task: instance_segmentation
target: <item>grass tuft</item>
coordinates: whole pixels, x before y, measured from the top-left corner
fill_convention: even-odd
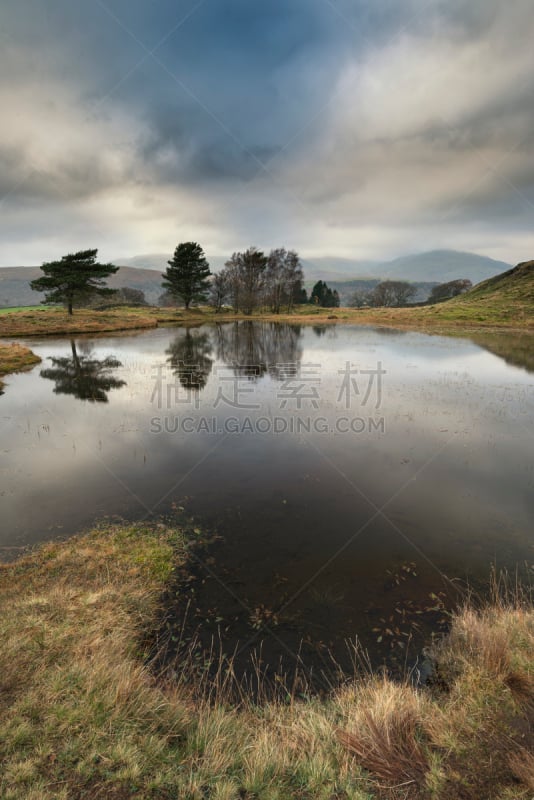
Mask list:
[[[148,660],[150,638],[165,588],[175,568],[186,566],[187,547],[180,531],[146,525],[110,525],[63,543],[49,543],[14,563],[0,566],[0,796],[6,800],[108,798],[198,799],[299,800],[372,800],[378,798],[425,800],[530,800],[534,789],[533,692],[534,670],[534,612],[526,595],[496,597],[490,606],[462,608],[453,618],[451,632],[432,651],[437,678],[433,687],[417,687],[372,675],[336,688],[325,698],[286,693],[285,700],[254,702],[244,692],[237,707],[229,702],[230,678],[221,674],[205,698],[191,689],[187,662],[174,665],[174,678],[157,676]]]
[[[390,790],[421,784],[429,768],[429,760],[423,744],[425,737],[423,723],[427,710],[425,697],[408,686],[396,685],[385,679],[370,682],[360,693],[357,706],[352,714],[350,732],[340,729],[336,734],[342,745],[355,756],[359,764]]]

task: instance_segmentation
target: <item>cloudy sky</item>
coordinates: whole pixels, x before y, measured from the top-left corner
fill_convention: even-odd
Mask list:
[[[179,241],[197,239],[208,253],[225,255],[250,245],[296,247],[303,255],[382,259],[435,248],[466,249],[514,263],[534,257],[534,9],[529,0],[293,0],[2,0],[0,7],[0,265],[37,264],[75,249],[98,246],[104,259],[172,251]]]

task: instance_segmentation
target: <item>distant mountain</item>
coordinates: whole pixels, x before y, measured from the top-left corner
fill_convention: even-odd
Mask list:
[[[344,281],[352,279],[383,279],[388,278],[422,282],[440,283],[460,278],[468,278],[474,284],[493,276],[510,268],[510,264],[472,253],[452,250],[436,250],[401,257],[390,261],[381,261],[350,259],[334,257],[302,258],[306,280],[310,281],[321,279],[328,281]],[[113,263],[136,268],[165,270],[170,254],[149,254],[130,258],[117,258]],[[216,255],[207,255],[212,271],[218,272],[224,265],[229,256]]]
[[[441,283],[460,278],[468,278],[474,284],[510,268],[510,264],[472,253],[450,250],[437,250],[402,257],[389,261],[361,261],[335,258],[331,259],[325,258],[311,260],[303,259],[307,280],[345,281],[351,279],[396,279],[416,282]]]
[[[309,281],[315,281],[321,279],[327,282],[332,281],[344,281],[356,279],[376,279],[381,277],[378,268],[382,262],[366,260],[356,260],[341,258],[335,258],[321,257],[313,259],[302,258],[302,261],[305,277]]]
[[[384,262],[377,267],[381,278],[403,279],[413,281],[426,281],[442,283],[461,278],[468,278],[474,284],[508,270],[512,265],[505,262],[499,261],[472,253],[450,250],[436,250],[423,253],[401,257],[388,262]]]
[[[40,267],[0,267],[0,307],[31,305],[36,305],[40,303],[44,295],[31,289],[29,285],[30,281],[42,275]],[[117,289],[123,287],[128,287],[142,290],[145,294],[146,300],[151,304],[155,304],[162,292],[161,283],[161,273],[155,270],[126,267],[120,267],[118,272],[106,282],[112,288]]]
[[[156,253],[126,258],[121,258],[111,259],[111,263],[136,269],[155,270],[162,272],[166,270],[169,259],[172,257],[172,253]],[[217,272],[222,269],[229,256],[206,256],[212,271]]]
[[[171,258],[171,254],[154,253],[127,258],[118,258],[110,259],[111,263],[125,267],[130,267],[135,269],[154,270],[162,272],[166,269],[168,260]]]
[[[302,262],[306,278],[332,280],[346,280],[348,276],[355,277],[373,277],[377,274],[375,268],[380,262],[321,257],[316,259],[303,258]],[[135,268],[153,269],[162,271],[166,269],[170,254],[158,253],[132,257],[111,259],[113,263]],[[208,255],[207,259],[212,271],[219,272],[224,266],[230,255]]]

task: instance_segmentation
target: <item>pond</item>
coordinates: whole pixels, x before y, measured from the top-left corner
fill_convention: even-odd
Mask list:
[[[166,624],[180,628],[180,645],[198,630],[201,649],[216,639],[244,665],[260,648],[264,665],[301,659],[321,673],[333,656],[344,669],[352,656],[347,642],[358,638],[374,663],[403,661],[419,652],[424,637],[446,625],[446,611],[468,585],[478,589],[487,584],[492,566],[527,571],[534,565],[533,538],[534,484],[534,389],[531,338],[485,334],[475,340],[343,325],[306,326],[252,322],[183,328],[162,328],[136,334],[26,341],[43,361],[31,372],[8,377],[1,403],[2,457],[0,556],[10,559],[26,544],[75,533],[104,518],[187,520],[192,541],[199,535],[189,575],[177,575],[176,608]],[[183,619],[184,597],[188,597],[188,622]]]

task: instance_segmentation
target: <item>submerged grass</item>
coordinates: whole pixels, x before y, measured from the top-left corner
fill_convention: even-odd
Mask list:
[[[493,604],[478,609],[471,603],[454,615],[450,633],[434,650],[435,676],[433,687],[421,689],[371,674],[335,689],[327,699],[286,697],[285,701],[253,703],[244,696],[238,706],[229,703],[222,675],[216,693],[203,702],[180,673],[173,682],[156,676],[147,661],[147,642],[164,590],[176,568],[187,561],[187,544],[180,531],[152,526],[121,525],[104,527],[63,543],[48,544],[12,564],[2,565],[0,585],[0,760],[0,796],[6,800],[42,800],[84,798],[286,799],[363,800],[374,798],[482,799],[515,800],[531,798],[534,784],[532,725],[534,721],[534,613],[528,597],[516,592],[510,597],[497,592]]]

